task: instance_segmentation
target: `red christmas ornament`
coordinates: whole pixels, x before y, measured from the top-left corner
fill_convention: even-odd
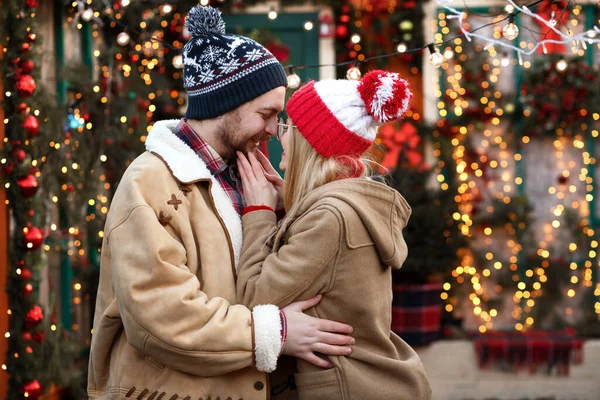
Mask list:
[[[26,3],[27,7],[31,8],[35,8],[38,7],[38,3],[37,0],[26,0]]]
[[[32,276],[32,274],[30,270],[26,268],[22,268],[21,271],[20,278],[26,280],[30,280]]]
[[[31,48],[31,44],[29,42],[25,42],[21,44],[20,52],[23,53],[24,53],[28,52]]]
[[[42,393],[42,389],[40,384],[37,380],[33,380],[33,381],[23,385],[23,390],[24,394],[28,394],[25,396],[29,399],[36,399],[40,397]]]
[[[24,341],[28,341],[32,340],[32,336],[31,333],[27,332],[23,332],[21,335],[21,336]]]
[[[28,354],[32,354],[33,353],[33,349],[29,346],[28,345],[25,349],[25,350]]]
[[[35,66],[34,62],[30,59],[24,59],[19,62],[19,67],[24,74],[30,74],[33,70]]]
[[[30,97],[36,89],[36,84],[34,79],[29,75],[21,75],[18,79],[15,85],[19,95],[22,97]]]
[[[27,37],[30,42],[35,42],[37,39],[37,35],[34,33],[29,33]]]
[[[32,227],[24,229],[24,234],[23,241],[25,246],[30,250],[35,250],[39,248],[42,244],[44,239],[44,235],[40,229],[36,227]]]
[[[20,191],[24,197],[28,198],[33,197],[36,193],[38,189],[39,185],[37,180],[34,176],[30,174],[25,177],[18,180],[17,183],[19,187]]]
[[[336,27],[335,34],[338,39],[343,39],[347,37],[348,35],[348,29],[346,25],[340,25]]]
[[[35,214],[34,210],[29,210],[27,214],[30,218],[32,218],[36,215]]]
[[[27,135],[30,137],[36,137],[39,131],[39,123],[38,119],[34,116],[32,115],[28,115],[30,116],[27,116],[22,124],[22,127],[27,131]]]
[[[36,305],[34,305],[27,313],[25,316],[25,322],[27,329],[30,329],[36,326],[40,323],[43,318],[43,312],[40,306]]]
[[[35,343],[41,343],[43,342],[45,337],[45,333],[43,332],[38,332],[33,335],[33,339]]]
[[[16,162],[21,163],[25,160],[26,156],[26,152],[22,149],[15,149],[13,152],[13,157],[18,161]]]
[[[27,108],[28,107],[26,103],[19,103],[16,108],[18,112],[22,114],[26,112]]]

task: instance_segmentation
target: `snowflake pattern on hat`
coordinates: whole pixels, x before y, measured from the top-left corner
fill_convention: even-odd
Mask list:
[[[211,7],[195,6],[185,22],[192,37],[184,47],[182,53],[184,87],[188,94],[188,110],[185,115],[189,118],[211,118],[222,114],[279,86],[287,86],[287,79],[282,67],[272,53],[260,44],[246,37],[226,33],[224,23],[218,10]],[[247,83],[246,87],[241,83]]]

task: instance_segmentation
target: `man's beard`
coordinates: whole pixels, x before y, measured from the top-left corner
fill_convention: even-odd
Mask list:
[[[215,138],[220,142],[223,154],[221,154],[222,158],[228,161],[235,160],[236,156],[236,151],[240,151],[246,154],[246,150],[248,139],[243,131],[242,124],[242,119],[239,112],[235,111],[228,114],[225,118],[219,134]]]

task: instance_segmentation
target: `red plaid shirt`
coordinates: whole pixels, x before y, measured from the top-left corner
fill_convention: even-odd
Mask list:
[[[241,215],[244,208],[244,202],[242,184],[236,165],[230,166],[190,127],[185,118],[182,118],[175,130],[175,134],[189,146],[206,164],[209,170],[217,180],[225,191],[232,202],[236,211]]]

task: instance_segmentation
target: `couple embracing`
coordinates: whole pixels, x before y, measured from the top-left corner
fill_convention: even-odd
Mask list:
[[[418,355],[391,330],[392,270],[402,267],[408,249],[401,233],[410,216],[410,207],[398,192],[370,178],[368,161],[362,158],[376,136],[378,125],[402,117],[412,96],[406,82],[393,72],[371,71],[361,81],[331,80],[310,83],[295,92],[286,105],[287,121],[281,121],[287,80],[283,68],[266,48],[243,36],[227,34],[219,11],[210,7],[193,7],[186,22],[192,37],[184,48],[184,85],[189,97],[185,119],[156,122],[146,139],[146,151],[129,166],[113,199],[106,223],[88,378],[88,393],[91,399],[135,399],[139,400],[390,399],[430,400],[431,389]],[[284,181],[257,147],[275,135],[284,149],[280,169],[286,171]]]

